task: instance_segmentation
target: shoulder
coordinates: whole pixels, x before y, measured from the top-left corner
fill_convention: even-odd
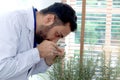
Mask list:
[[[33,8],[31,7],[32,8],[22,9],[16,10],[7,12],[3,14],[0,14],[0,19],[4,19],[2,18],[11,20],[14,19],[22,19],[26,18],[30,15],[33,15]]]

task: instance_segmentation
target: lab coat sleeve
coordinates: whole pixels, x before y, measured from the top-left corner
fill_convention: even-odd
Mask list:
[[[37,64],[40,60],[39,55],[39,50],[38,52],[37,48],[35,48],[28,50],[24,52],[18,53],[18,47],[20,46],[18,46],[20,35],[20,29],[21,31],[20,27],[18,27],[16,26],[20,24],[16,24],[17,22],[17,21],[15,18],[13,21],[12,17],[7,18],[3,17],[2,19],[0,16],[0,80],[5,80],[10,78],[13,77],[17,76],[25,72],[26,71],[28,71],[33,65]]]
[[[41,58],[39,63],[38,63],[34,66],[32,71],[31,74],[32,75],[37,74],[42,72],[42,73],[46,71],[47,71],[47,70],[49,67],[45,62],[43,58]]]

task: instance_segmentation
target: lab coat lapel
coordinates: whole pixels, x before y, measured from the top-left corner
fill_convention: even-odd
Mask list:
[[[28,38],[29,43],[31,48],[33,47],[34,41],[34,31],[29,31]]]
[[[27,27],[29,32],[28,33],[28,40],[31,48],[32,46],[33,48],[34,40],[34,20],[33,9],[29,9],[31,10],[26,14],[28,14],[28,18]]]

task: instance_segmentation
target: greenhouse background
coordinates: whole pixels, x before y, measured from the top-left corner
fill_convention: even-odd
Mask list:
[[[72,33],[66,37],[63,41],[66,45],[65,49],[66,57],[68,58],[75,57],[75,58],[81,54],[83,54],[79,52],[82,51],[84,52],[84,55],[88,56],[91,55],[95,57],[99,54],[100,54],[104,52],[106,57],[106,61],[111,60],[112,60],[111,66],[115,66],[116,64],[114,61],[116,60],[116,56],[118,56],[120,52],[120,5],[120,0],[86,0],[86,2],[84,6],[82,0],[44,0],[45,1],[41,0],[0,0],[0,10],[1,8],[0,14],[3,14],[9,11],[12,11],[18,9],[28,8],[32,6],[33,6],[39,9],[39,10],[46,7],[55,2],[62,2],[66,3],[70,5],[76,10],[78,18],[77,22],[78,28],[76,32]],[[30,80],[47,80],[48,76],[47,71],[46,73],[35,75],[30,78]],[[86,8],[85,11],[86,11],[84,15],[82,14],[83,6],[87,7]],[[81,43],[82,39],[81,35],[83,36],[84,42],[85,43]],[[84,28],[84,35],[82,35],[82,28]],[[85,17],[85,21],[83,24],[82,21],[84,20],[83,15]],[[83,45],[83,48],[81,48],[81,45]],[[86,26],[83,26],[84,25]]]

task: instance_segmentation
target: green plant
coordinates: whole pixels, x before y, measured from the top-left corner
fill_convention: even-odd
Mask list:
[[[91,80],[95,72],[95,67],[97,66],[93,61],[92,59],[84,59],[85,62],[87,62],[81,65],[79,61],[79,57],[78,59],[72,58],[71,58],[68,60],[65,59],[61,61],[59,58],[56,60],[56,64],[53,66],[53,70],[54,71],[50,72],[50,76],[51,80],[88,80],[86,79]]]
[[[77,57],[75,57],[67,59],[66,58],[62,60],[59,58],[56,59],[56,64],[53,65],[53,70],[51,71],[49,71],[50,76],[50,80],[120,80],[120,58],[119,56],[115,62],[117,62],[113,65],[115,65],[113,68],[112,63],[112,62],[111,58],[106,66],[106,58],[104,53],[101,54],[96,56],[96,57],[91,55],[89,56],[84,56],[82,65],[80,62],[80,57],[75,58]]]

